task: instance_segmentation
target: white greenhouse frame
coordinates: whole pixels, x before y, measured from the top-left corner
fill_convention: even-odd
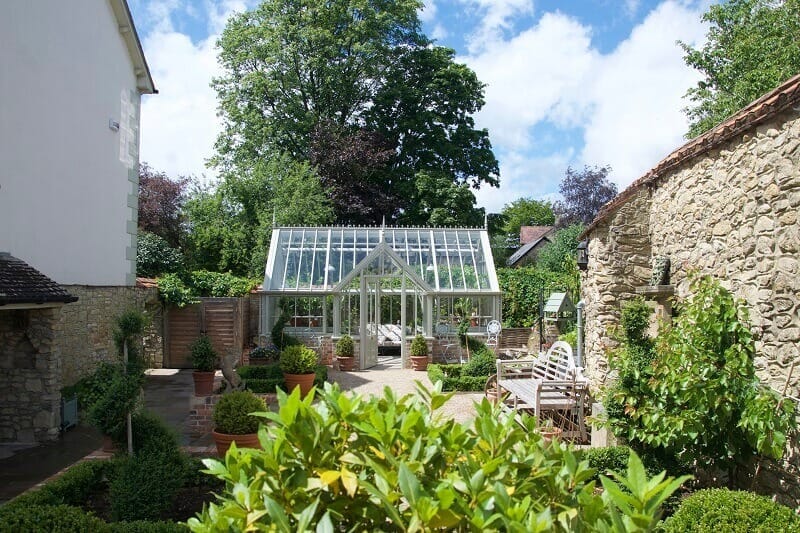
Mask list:
[[[300,337],[331,338],[333,342],[345,333],[351,334],[358,347],[360,368],[367,368],[377,363],[378,347],[389,338],[399,345],[404,366],[408,358],[408,346],[412,337],[420,333],[432,340],[437,324],[446,323],[454,325],[469,313],[470,335],[484,335],[488,321],[501,319],[501,296],[486,228],[338,227],[277,227],[273,230],[262,291],[259,329],[260,335],[268,335],[283,310],[290,316],[285,331]]]

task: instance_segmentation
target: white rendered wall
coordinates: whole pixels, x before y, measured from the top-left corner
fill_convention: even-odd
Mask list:
[[[138,153],[139,96],[133,65],[112,10],[107,0],[34,1],[26,0],[3,0],[0,4],[0,249],[20,258],[61,284],[117,286],[134,284],[135,263],[136,204]],[[109,128],[109,118],[121,123],[119,132]]]

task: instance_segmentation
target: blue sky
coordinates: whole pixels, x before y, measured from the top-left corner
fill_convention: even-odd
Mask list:
[[[700,19],[711,0],[427,0],[420,16],[427,35],[456,50],[457,60],[470,66],[486,85],[486,105],[476,117],[477,126],[488,128],[501,171],[501,187],[478,190],[478,203],[494,213],[516,198],[556,199],[559,183],[567,166],[611,165],[613,179],[622,189],[682,143],[687,124],[681,109],[687,105],[682,95],[698,80],[698,74],[684,65],[677,39],[696,46],[702,43],[706,30]],[[219,129],[215,95],[208,85],[211,78],[220,73],[216,60],[215,42],[229,15],[253,5],[253,0],[129,0],[130,6],[159,94],[145,97],[142,109],[141,160],[169,174],[214,177],[214,171],[205,167]]]

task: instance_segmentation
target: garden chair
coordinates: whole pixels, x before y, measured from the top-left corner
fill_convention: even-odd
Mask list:
[[[496,352],[499,341],[499,337],[502,330],[501,323],[497,320],[491,320],[487,325],[487,335],[486,346]]]
[[[462,357],[460,345],[457,338],[450,325],[446,323],[441,323],[436,326],[435,332],[437,344],[440,350],[440,354],[446,363],[451,364],[462,362]]]

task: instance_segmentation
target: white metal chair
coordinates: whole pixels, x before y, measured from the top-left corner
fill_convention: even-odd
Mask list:
[[[491,320],[487,325],[487,338],[486,345],[491,349],[496,351],[499,341],[499,336],[501,332],[502,328],[501,323],[497,320]]]
[[[436,325],[435,333],[440,352],[446,363],[451,364],[458,362],[461,362],[461,355],[460,346],[454,333],[450,325],[446,323],[441,323]]]

